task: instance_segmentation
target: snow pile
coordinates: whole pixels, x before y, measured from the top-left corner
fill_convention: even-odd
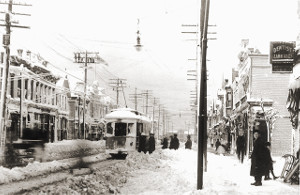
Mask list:
[[[97,154],[105,151],[105,140],[96,141],[82,140],[64,140],[54,143],[49,143],[45,144],[45,149],[44,154],[45,154],[44,158],[46,161],[49,160],[55,160],[59,159],[76,157],[84,155],[88,155]]]
[[[98,141],[80,140],[64,140],[64,141],[53,143],[49,143],[45,144],[45,147],[43,152],[44,156],[42,160],[50,162],[42,162],[42,163],[35,161],[30,163],[25,167],[15,167],[11,169],[0,166],[0,184],[9,182],[14,181],[24,180],[24,179],[40,175],[45,175],[52,172],[57,172],[61,170],[65,170],[76,165],[78,162],[78,160],[70,158],[103,153],[101,158],[105,158],[108,156],[102,152],[104,152],[105,148],[105,140]],[[85,161],[89,162],[93,162],[99,160],[99,157],[86,157]]]
[[[156,155],[167,157],[163,158],[159,161],[151,160],[153,164],[143,165],[142,169],[137,169],[131,172],[132,177],[128,178],[128,182],[120,190],[122,194],[181,194],[223,194],[233,195],[246,194],[299,194],[299,186],[291,185],[283,182],[282,179],[267,181],[263,181],[263,186],[253,186],[249,184],[254,182],[254,178],[250,176],[250,159],[246,159],[243,164],[239,163],[236,156],[229,156],[217,155],[212,153],[208,153],[208,171],[203,173],[203,190],[197,190],[197,152],[193,150],[186,150],[182,148],[178,150],[156,150],[153,155],[144,156],[150,159]],[[279,176],[283,167],[284,159],[280,157],[276,157],[275,159],[274,169],[275,175]]]
[[[70,163],[64,163],[56,161],[55,161],[44,163],[36,162],[30,163],[25,167],[15,167],[11,169],[0,167],[0,184],[7,183],[13,181],[17,181],[36,176],[43,175],[44,175],[50,172],[57,172],[61,170],[66,169],[70,167]]]
[[[249,175],[251,162],[246,158],[243,164],[239,163],[236,156],[225,156],[208,153],[208,167],[207,172],[204,172],[203,179],[203,190],[196,190],[197,182],[197,151],[193,150],[186,150],[182,147],[177,150],[162,149],[158,148],[151,154],[147,154],[135,152],[129,154],[125,160],[119,161],[112,161],[110,165],[105,167],[94,168],[91,174],[78,176],[74,175],[62,182],[57,183],[53,185],[48,185],[34,191],[28,192],[28,194],[126,194],[140,194],[144,195],[161,194],[170,194],[174,195],[191,194],[195,195],[210,194],[234,195],[247,194],[281,194],[290,195],[295,194],[299,194],[299,186],[283,183],[282,179],[263,181],[263,186],[253,186],[249,184],[255,180]],[[280,157],[276,157],[274,167],[275,175],[279,176],[284,163],[284,159]],[[36,169],[40,172],[44,171],[38,164],[42,164],[47,167],[48,163],[31,163],[31,171]],[[64,164],[55,164],[57,162],[53,161],[54,164],[45,169],[51,170],[58,169]],[[28,170],[24,171],[27,167],[12,170],[17,173],[20,169],[27,174],[34,174]],[[69,166],[72,160],[66,160],[65,166]],[[9,172],[8,174],[13,174],[13,172]],[[25,177],[21,175],[17,177]]]

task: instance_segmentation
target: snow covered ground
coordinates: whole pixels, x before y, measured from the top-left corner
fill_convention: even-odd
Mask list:
[[[263,186],[253,186],[249,184],[254,182],[254,180],[249,174],[250,172],[250,160],[246,160],[243,164],[239,163],[235,156],[222,156],[211,153],[208,153],[208,168],[207,172],[204,172],[203,181],[203,190],[196,190],[197,180],[197,152],[194,150],[186,150],[182,148],[178,150],[156,150],[149,160],[150,166],[135,170],[134,176],[130,178],[120,191],[125,194],[193,194],[210,194],[208,195],[221,194],[223,195],[228,194],[232,195],[247,194],[289,194],[291,195],[300,194],[299,186],[283,183],[282,179],[263,181]],[[274,166],[274,172],[279,177],[284,163],[284,159],[277,157]],[[158,156],[162,157],[159,163],[153,164],[152,159],[157,159]]]
[[[255,180],[249,175],[250,169],[250,160],[245,160],[244,164],[239,163],[236,156],[225,156],[208,153],[208,170],[204,174],[203,180],[204,182],[202,190],[196,190],[197,178],[197,150],[186,150],[180,147],[178,151],[166,149],[167,150],[158,149],[150,155],[136,152],[129,154],[125,160],[109,167],[105,170],[99,170],[89,175],[83,176],[75,176],[65,181],[58,184],[46,186],[28,194],[33,194],[49,192],[61,194],[106,194],[110,193],[123,194],[140,194],[144,195],[163,194],[210,194],[234,195],[245,194],[280,194],[291,195],[300,194],[299,185],[291,185],[282,181],[282,179],[263,181],[263,186],[253,186],[249,184]],[[56,161],[43,163],[35,162],[23,168],[18,168],[10,169],[0,168],[0,182],[7,181],[18,178],[36,174],[43,168],[44,174],[47,174],[47,170],[53,171],[67,165],[71,162],[66,161]],[[280,157],[272,157],[276,162],[274,165],[274,172],[279,177],[284,163],[284,159]],[[106,156],[103,153],[98,155],[98,158]],[[196,148],[194,143],[194,149]]]

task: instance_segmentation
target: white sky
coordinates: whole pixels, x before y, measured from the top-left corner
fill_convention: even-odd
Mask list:
[[[115,75],[128,80],[127,94],[132,94],[135,87],[141,90],[153,90],[153,97],[160,97],[160,102],[169,108],[170,112],[177,113],[189,110],[190,98],[190,91],[194,89],[194,83],[187,80],[187,70],[195,69],[195,63],[186,59],[196,58],[195,42],[186,40],[195,38],[194,34],[184,34],[180,32],[195,30],[180,26],[184,24],[196,24],[199,20],[200,0],[97,0],[31,0],[26,2],[33,4],[31,8],[14,6],[13,11],[33,14],[29,16],[14,16],[14,19],[18,19],[21,25],[31,25],[31,30],[13,29],[12,36],[12,54],[15,48],[23,47],[39,53],[46,59],[61,68],[65,68],[70,73],[83,78],[82,70],[79,69],[77,64],[72,63],[73,53],[79,50],[98,51],[103,59],[109,63],[108,70]],[[209,24],[217,24],[208,31],[217,32],[216,41],[208,41],[208,63],[209,75],[208,88],[209,98],[214,96],[221,85],[222,74],[229,78],[231,68],[237,64],[237,56],[241,39],[249,38],[251,47],[257,48],[264,53],[268,53],[270,41],[294,41],[299,31],[297,24],[297,0],[211,0],[210,19]],[[144,46],[141,52],[137,52],[133,46],[136,42],[137,18],[140,19],[141,42]],[[92,76],[101,76],[101,80],[109,80],[113,75],[104,71],[99,67],[96,75],[93,68]],[[8,9],[1,5],[2,10]],[[0,31],[4,34],[4,27]],[[186,122],[182,121],[181,127]],[[72,80],[77,80],[68,76]],[[193,120],[193,118],[183,120]]]

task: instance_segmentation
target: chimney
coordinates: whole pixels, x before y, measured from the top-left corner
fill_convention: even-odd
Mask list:
[[[26,55],[27,53],[27,57],[29,58],[30,61],[31,59],[31,51],[27,50]]]
[[[17,50],[18,56],[22,58],[23,49],[19,49]]]

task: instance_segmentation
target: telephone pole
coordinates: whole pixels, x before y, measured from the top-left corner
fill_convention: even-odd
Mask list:
[[[201,0],[200,20],[201,42],[201,72],[200,86],[199,109],[199,115],[198,138],[198,157],[197,180],[197,189],[202,189],[203,187],[203,167],[204,155],[206,158],[206,148],[207,120],[207,83],[206,62],[207,40],[208,16],[209,18],[209,6],[210,0]]]
[[[75,63],[84,63],[84,86],[83,103],[83,123],[84,139],[86,139],[85,121],[86,102],[86,97],[87,79],[87,73],[88,63],[97,63],[98,61],[97,62],[99,52],[90,52],[84,51],[86,52],[75,52],[74,55]],[[89,55],[94,55],[92,56],[87,56]]]
[[[161,108],[161,104],[157,105],[159,106],[158,109],[158,118],[157,131],[157,140],[159,140],[160,132],[160,118]]]
[[[135,93],[133,94],[129,94],[129,96],[130,100],[134,102],[135,108],[135,110],[138,110],[138,99],[139,101],[142,97],[140,96],[143,94],[138,94],[137,92],[137,88],[135,88]]]
[[[146,105],[144,106],[146,110],[145,114],[147,115],[148,113],[148,107],[151,107],[149,106],[148,105],[149,96],[151,96],[151,92],[153,92],[151,90],[147,90],[143,92],[142,91],[142,95],[146,97]]]
[[[154,133],[154,123],[155,119],[154,121],[155,115],[155,108],[156,102],[156,98],[153,98],[153,114],[152,119],[153,117],[152,122],[152,133]]]
[[[116,90],[117,94],[117,107],[119,107],[119,91],[122,90],[123,90],[123,94],[125,103],[126,105],[126,99],[124,95],[124,87],[126,87],[126,79],[122,79],[119,78],[115,79],[110,79],[112,82],[109,83],[113,89],[114,90]]]
[[[6,58],[2,76],[2,85],[1,90],[2,88],[1,97],[1,102],[0,111],[1,115],[0,122],[0,153],[1,159],[5,159],[1,157],[4,156],[5,147],[6,139],[6,119],[7,107],[6,103],[7,89],[7,81],[9,76],[10,56],[10,45],[11,27],[20,28],[31,28],[27,26],[11,25],[15,22],[11,20],[11,16],[12,14],[17,15],[21,15],[30,16],[30,14],[25,14],[12,12],[12,7],[13,5],[22,6],[33,6],[29,4],[13,3],[12,0],[7,1],[9,2],[0,2],[0,4],[4,4],[8,5],[8,11],[6,12],[0,12],[5,14],[5,24],[0,24],[0,26],[5,26],[6,28],[6,34],[3,35],[3,42],[4,48],[6,52]]]

